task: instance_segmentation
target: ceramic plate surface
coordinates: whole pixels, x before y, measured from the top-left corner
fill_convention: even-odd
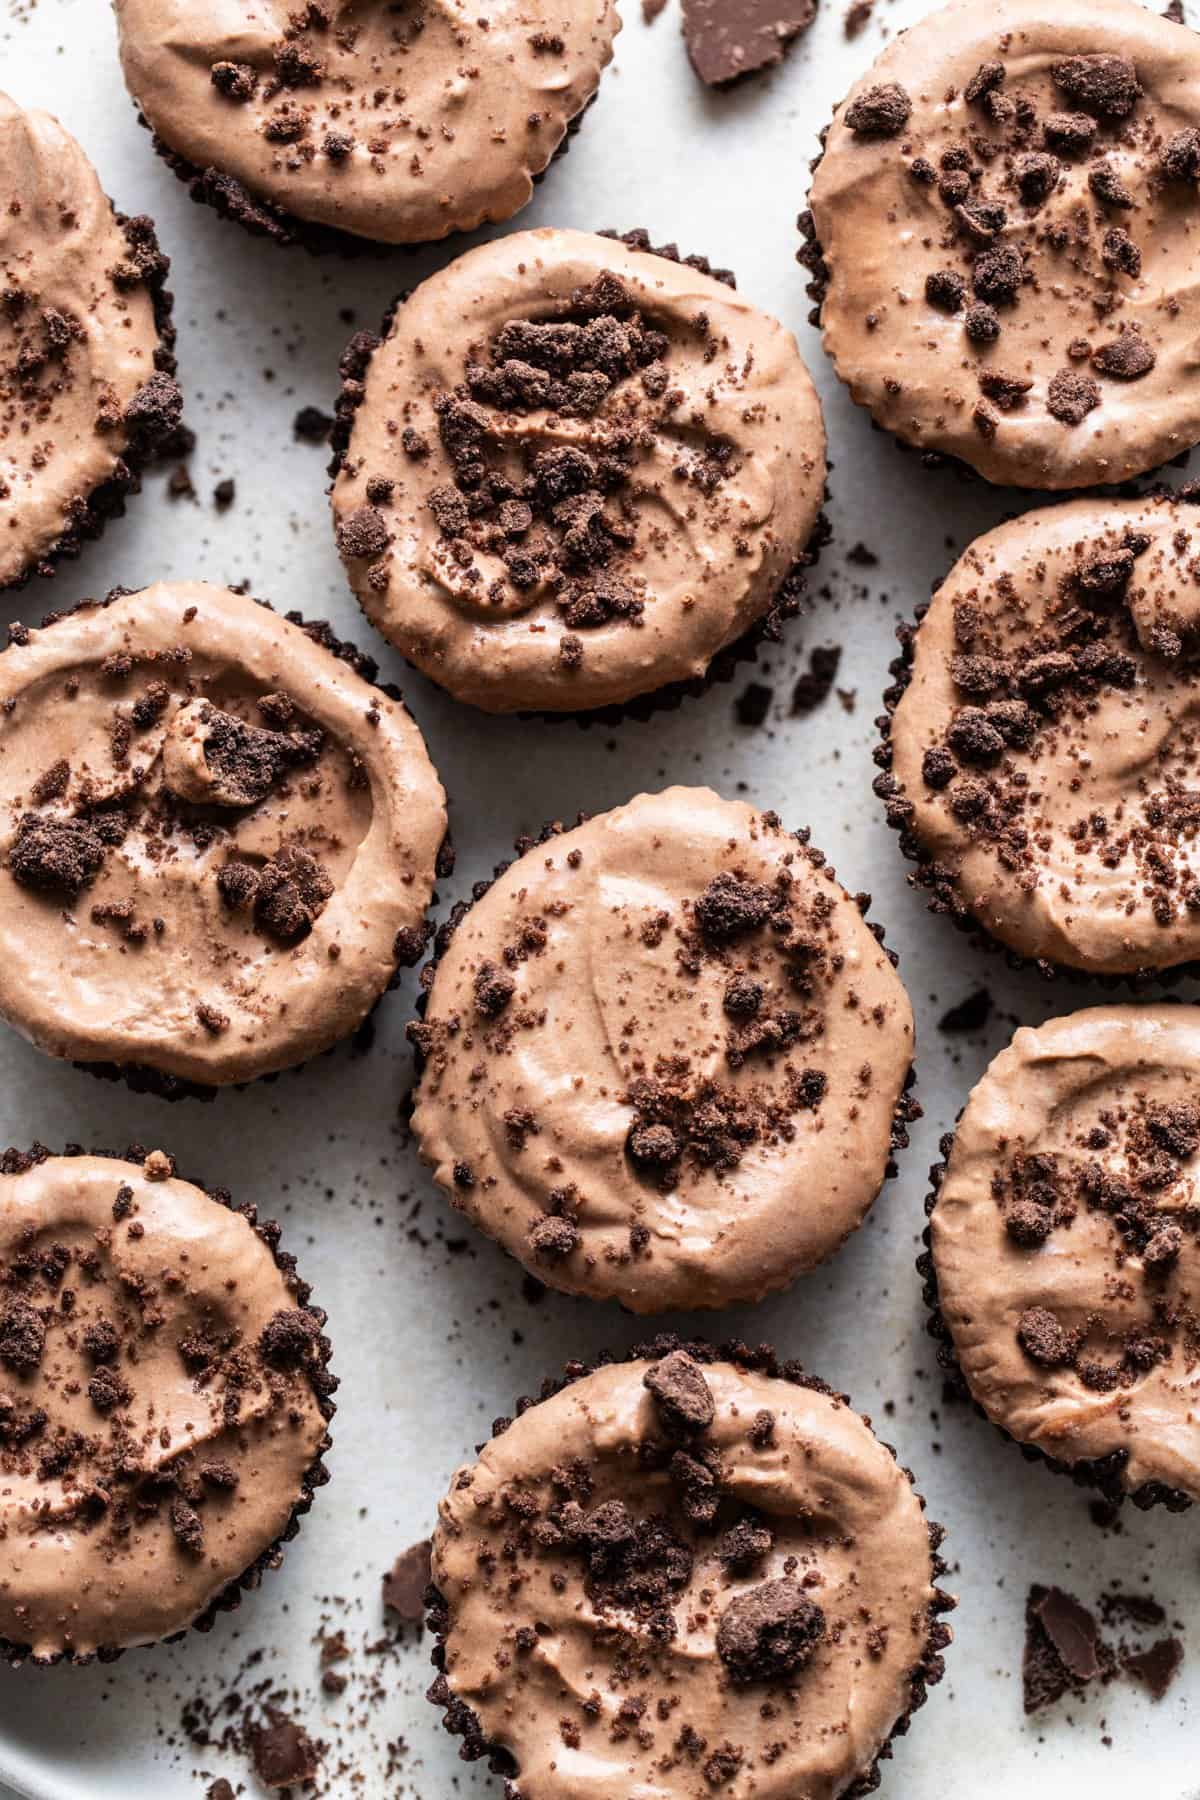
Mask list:
[[[675,3],[649,28],[630,0],[616,60],[584,129],[517,224],[638,227],[736,270],[742,292],[792,326],[823,393],[831,442],[835,542],[819,569],[816,611],[758,673],[776,695],[768,727],[738,727],[727,686],[654,722],[611,731],[488,719],[453,704],[389,654],[358,613],[333,550],[323,451],[293,440],[292,418],[304,404],[333,409],[339,352],[354,328],[375,327],[390,297],[448,260],[448,249],[347,262],[273,250],[196,205],[153,153],[120,82],[111,11],[94,0],[0,0],[0,83],[21,103],[52,108],[81,140],[122,209],[152,213],[171,259],[196,498],[169,499],[161,475],[76,565],[0,604],[0,626],[108,589],[173,576],[235,582],[357,638],[402,685],[451,797],[459,872],[442,890],[443,907],[491,870],[517,833],[675,781],[703,781],[809,826],[850,890],[869,889],[917,1008],[923,1122],[870,1220],[831,1265],[768,1303],[715,1321],[718,1333],[770,1341],[852,1395],[915,1471],[933,1517],[943,1520],[959,1607],[946,1678],[883,1774],[892,1800],[942,1800],[949,1792],[1009,1799],[1194,1795],[1200,1670],[1200,1516],[1130,1515],[1120,1536],[1097,1531],[1079,1492],[1025,1462],[963,1406],[945,1406],[914,1271],[928,1166],[973,1081],[1015,1026],[1072,1006],[1072,992],[1006,974],[1001,958],[979,959],[913,892],[871,789],[874,730],[899,616],[908,617],[966,540],[1021,504],[1011,495],[939,480],[873,430],[836,384],[810,325],[795,228],[820,130],[837,99],[898,26],[928,9],[918,0],[894,0],[851,42],[833,0],[775,74],[726,94],[705,93],[687,66]],[[144,1100],[52,1062],[0,1030],[0,1142],[162,1143],[189,1171],[275,1213],[329,1317],[341,1387],[329,1483],[277,1574],[210,1633],[100,1669],[6,1672],[0,1682],[0,1776],[37,1800],[198,1800],[217,1775],[259,1792],[238,1751],[195,1747],[182,1721],[229,1692],[277,1691],[330,1746],[317,1791],[346,1800],[500,1795],[483,1771],[465,1767],[425,1701],[428,1644],[388,1645],[379,1578],[397,1552],[426,1534],[450,1474],[513,1401],[569,1357],[636,1342],[646,1328],[612,1307],[525,1297],[520,1270],[446,1211],[405,1140],[399,1109],[411,1072],[403,1031],[416,988],[413,976],[384,1004],[368,1055],[342,1050],[293,1075],[205,1106]],[[1025,1723],[1019,1677],[1024,1596],[1033,1582],[1058,1582],[1093,1602],[1105,1586],[1150,1587],[1184,1626],[1185,1671],[1161,1705],[1123,1684]],[[809,717],[788,715],[791,687],[813,645],[843,645],[837,695]],[[998,1002],[986,1031],[951,1039],[936,1022],[983,982]],[[318,1636],[341,1628],[353,1648],[341,1697],[321,1694]],[[211,491],[224,476],[236,480],[236,504],[219,515]],[[858,543],[879,557],[874,567],[846,561]]]

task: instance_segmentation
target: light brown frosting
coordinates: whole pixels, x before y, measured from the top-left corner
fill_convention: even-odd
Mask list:
[[[946,903],[967,909],[995,936],[1022,955],[1107,974],[1165,968],[1200,956],[1200,898],[1195,891],[1200,862],[1191,822],[1195,780],[1195,565],[1200,539],[1195,509],[1162,501],[1081,500],[1025,514],[976,539],[944,580],[915,635],[911,679],[894,713],[891,734],[896,801],[920,847],[948,880]],[[931,786],[929,756],[944,754],[960,723],[978,713],[998,721],[1013,742],[994,741],[998,756],[955,755]],[[1014,734],[1008,722],[1015,701],[1023,704],[1024,727]],[[1116,575],[1105,591],[1106,558]]]
[[[1164,179],[1161,153],[1177,133],[1200,127],[1200,47],[1192,31],[1131,0],[1015,0],[999,9],[985,0],[954,0],[895,39],[857,83],[834,119],[812,187],[811,207],[829,278],[821,313],[826,348],[856,401],[906,443],[961,458],[993,482],[1056,490],[1117,481],[1156,466],[1200,440],[1200,390],[1196,378],[1196,344],[1200,326],[1200,201],[1195,174]],[[1051,73],[1067,58],[1114,56],[1132,61],[1141,93],[1125,114],[1090,112],[1096,131],[1090,147],[1074,149],[1044,138],[1047,119],[1090,110]],[[1007,247],[1025,258],[1024,282],[1014,300],[997,302],[998,338],[974,343],[965,327],[979,257]],[[973,237],[956,225],[954,188],[942,199],[943,155],[966,150],[969,203],[1000,203],[1006,217],[995,235]],[[905,92],[912,112],[894,136],[851,127],[856,100],[894,84]],[[1098,402],[1074,425],[1053,414],[1051,384],[1063,370],[1094,382]],[[1103,350],[1124,332],[1137,332],[1156,360],[1149,372],[1130,380],[1105,372]],[[1020,158],[1030,154],[1056,156],[1052,190],[1045,199],[1023,197]],[[926,278],[948,270],[966,281],[965,303],[949,312],[926,298]],[[978,70],[995,62],[1005,75],[993,92],[966,97]],[[1125,200],[1107,204],[1089,184],[1101,167],[1112,172]],[[1022,396],[988,394],[985,383],[997,373],[1031,384]],[[1135,270],[1113,232],[1122,232],[1140,254]],[[911,172],[923,158],[926,182]]]
[[[352,1032],[386,987],[400,955],[415,959],[446,823],[444,797],[417,728],[408,713],[302,628],[242,595],[206,584],[173,582],[98,605],[89,604],[12,644],[0,659],[0,833],[7,868],[0,870],[0,1013],[51,1055],[137,1065],[208,1084],[233,1083],[300,1062]],[[229,791],[220,767],[197,771],[197,707],[265,728],[270,695],[283,695],[284,724],[270,699],[275,738],[302,746],[259,796]],[[93,876],[81,886],[39,885],[32,824],[106,834]],[[234,863],[246,888],[261,883],[299,848],[318,868],[308,923],[287,910],[312,870],[304,863],[265,913],[265,895],[222,885]]]
[[[246,1218],[171,1174],[169,1159],[154,1151],[143,1166],[99,1155],[53,1157],[13,1174],[7,1167],[0,1193],[0,1637],[44,1660],[148,1643],[185,1628],[275,1544],[311,1483],[306,1479],[326,1441],[325,1418],[303,1357],[263,1356],[261,1340],[279,1314],[312,1340],[306,1355],[319,1388],[326,1387],[316,1339],[321,1314],[299,1312],[296,1285]]]
[[[635,1800],[694,1800],[715,1790],[733,1800],[831,1800],[867,1771],[912,1699],[911,1679],[926,1650],[935,1595],[928,1529],[908,1478],[858,1415],[837,1398],[722,1362],[703,1366],[716,1417],[701,1442],[719,1457],[723,1513],[711,1532],[696,1529],[681,1511],[678,1488],[651,1448],[664,1438],[643,1378],[650,1364],[636,1361],[599,1369],[524,1412],[455,1477],[440,1507],[432,1576],[449,1609],[444,1668],[451,1691],[476,1713],[485,1736],[514,1755],[520,1794],[544,1800],[602,1800],[620,1791]],[[691,1572],[671,1601],[676,1634],[663,1642],[632,1609],[604,1606],[584,1583],[580,1558],[529,1542],[546,1510],[568,1498],[572,1476],[589,1481],[581,1502],[588,1513],[616,1499],[638,1520],[659,1519],[693,1552]],[[720,1620],[737,1597],[767,1581],[792,1576],[824,1611],[828,1631],[808,1665],[784,1681],[734,1683],[715,1646]],[[719,1561],[717,1530],[749,1509],[770,1528],[774,1545],[751,1569],[729,1570]],[[722,1783],[704,1771],[720,1752],[733,1753],[735,1771]],[[768,1442],[755,1441],[755,1422],[765,1412],[774,1421]],[[533,1648],[521,1649],[516,1633],[533,1626]],[[623,1702],[636,1706],[633,1722],[617,1713]]]
[[[130,266],[131,246],[81,148],[49,114],[23,110],[0,92],[0,589],[18,581],[70,531],[77,508],[115,472],[131,437],[125,413],[140,388],[155,376],[159,336],[152,297]],[[115,282],[113,269],[125,269],[134,280]]]
[[[1200,1129],[1200,1008],[1160,1004],[1101,1006],[1018,1031],[972,1092],[958,1127],[930,1230],[941,1308],[971,1393],[995,1423],[1052,1458],[1072,1464],[1128,1453],[1120,1481],[1128,1491],[1157,1482],[1200,1499],[1200,1375],[1194,1290],[1198,1271],[1196,1153]],[[1005,1222],[1022,1196],[1039,1195],[1039,1170],[1014,1187],[1013,1166],[1022,1157],[1054,1158],[1049,1190],[1074,1214],[1039,1243],[1014,1242]],[[1022,1349],[1017,1330],[1029,1309],[1042,1309],[1080,1341],[1075,1362],[1054,1368],[1034,1360]],[[1089,1204],[1079,1177],[1094,1166],[1132,1186],[1133,1198]],[[1140,1130],[1182,1103],[1188,1110],[1180,1138]],[[1154,1248],[1164,1225],[1179,1231],[1178,1254],[1156,1266]],[[1175,1143],[1175,1153],[1164,1157],[1163,1142]]]
[[[633,800],[525,853],[464,916],[436,968],[423,1024],[411,1028],[426,1058],[412,1120],[422,1153],[454,1205],[555,1288],[619,1301],[636,1312],[725,1305],[774,1291],[827,1256],[860,1224],[882,1184],[914,1050],[910,1003],[887,955],[823,860],[769,818],[703,789],[677,787]],[[707,897],[735,878],[786,909],[716,942],[697,925]],[[668,1121],[678,1154],[664,1156],[638,1133]],[[759,988],[757,1010],[732,1013],[734,983]]]
[[[277,0],[115,0],[124,76],[131,93],[160,139],[198,169],[215,168],[295,217],[387,243],[424,242],[509,217],[526,204],[564,134],[595,92],[621,22],[610,0],[424,0],[398,8],[382,0],[324,0],[308,6]]]
[[[490,711],[579,709],[616,702],[704,673],[715,654],[766,615],[813,532],[825,492],[825,438],[818,398],[791,333],[708,273],[591,233],[543,230],[513,235],[469,252],[421,285],[398,310],[385,342],[373,355],[333,504],[342,555],[368,617],[411,661],[457,697]],[[602,316],[616,322],[618,368],[607,362],[608,348],[564,350],[578,383],[598,380],[599,393],[575,403],[561,391],[508,408],[486,385],[539,360],[545,375],[555,368],[551,346]],[[481,434],[487,479],[458,451],[464,431]],[[600,516],[576,546],[580,505]],[[472,516],[450,517],[445,496],[461,499]],[[521,510],[510,528],[509,495]],[[555,462],[571,464],[555,485]],[[597,592],[617,599],[589,605]]]

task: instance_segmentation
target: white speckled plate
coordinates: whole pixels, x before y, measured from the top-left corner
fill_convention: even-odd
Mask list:
[[[899,615],[910,614],[959,545],[1013,508],[1012,496],[942,482],[873,431],[835,384],[810,326],[794,228],[819,130],[847,83],[922,0],[896,0],[851,44],[833,0],[773,77],[709,96],[690,75],[674,5],[649,29],[631,0],[615,66],[567,161],[555,168],[521,223],[636,227],[736,268],[743,291],[795,328],[828,405],[837,541],[821,568],[817,617],[769,659],[777,705],[768,729],[737,728],[727,687],[652,723],[611,732],[486,719],[457,707],[381,652],[410,699],[451,796],[460,865],[444,904],[490,870],[517,832],[675,780],[703,780],[809,825],[851,889],[870,888],[918,1010],[923,1125],[868,1224],[829,1268],[760,1308],[731,1313],[720,1330],[771,1340],[850,1392],[895,1442],[948,1535],[959,1606],[947,1676],[885,1773],[884,1793],[916,1800],[963,1794],[1022,1800],[1037,1793],[1183,1800],[1196,1789],[1194,1712],[1200,1693],[1200,1517],[1131,1516],[1121,1536],[1101,1535],[1073,1487],[1029,1466],[963,1406],[945,1410],[914,1273],[927,1168],[970,1083],[1012,1028],[1074,1000],[977,958],[913,893],[871,790],[873,730]],[[210,1634],[103,1669],[9,1672],[0,1684],[0,1777],[39,1800],[195,1800],[218,1774],[258,1792],[242,1755],[191,1746],[179,1723],[186,1701],[220,1696],[251,1653],[263,1653],[249,1678],[294,1693],[311,1730],[331,1743],[319,1791],[339,1797],[499,1793],[480,1771],[465,1770],[423,1694],[428,1646],[411,1644],[380,1658],[361,1649],[384,1634],[378,1579],[395,1553],[426,1532],[447,1477],[514,1397],[572,1354],[635,1342],[644,1329],[617,1311],[549,1297],[531,1306],[514,1265],[447,1215],[401,1138],[396,1113],[409,1072],[402,1028],[415,991],[412,979],[380,1011],[377,1043],[365,1058],[341,1051],[288,1078],[202,1106],[142,1100],[50,1062],[5,1033],[0,1036],[0,1141],[162,1142],[191,1170],[275,1211],[330,1317],[342,1387],[329,1484],[278,1573]],[[171,257],[197,501],[168,499],[160,476],[103,539],[52,583],[9,599],[0,623],[94,592],[171,575],[236,580],[381,649],[349,596],[328,530],[323,452],[292,441],[291,418],[304,403],[332,408],[342,343],[449,252],[346,262],[276,252],[195,205],[154,155],[120,83],[110,11],[92,0],[0,0],[0,81],[19,101],[53,108],[85,144],[122,208],[153,213]],[[1021,1609],[1029,1582],[1056,1580],[1092,1600],[1109,1581],[1150,1586],[1185,1626],[1186,1670],[1162,1705],[1122,1685],[1026,1724],[1020,1704]],[[837,698],[807,719],[786,716],[804,644],[844,645]],[[959,1042],[938,1034],[936,1019],[985,978],[1000,1006],[987,1033]],[[317,1632],[342,1626],[354,1650],[341,1698],[320,1695]],[[236,505],[218,516],[210,492],[224,475],[237,480]],[[874,570],[847,566],[843,552],[862,540],[882,558]],[[402,1737],[408,1748],[390,1774],[385,1745]]]

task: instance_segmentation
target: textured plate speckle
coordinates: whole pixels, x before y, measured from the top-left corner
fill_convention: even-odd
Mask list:
[[[959,1609],[947,1677],[884,1773],[884,1793],[913,1800],[987,1791],[990,1800],[1124,1793],[1180,1800],[1195,1790],[1193,1710],[1200,1696],[1200,1517],[1132,1516],[1119,1537],[1096,1531],[1080,1494],[1024,1461],[961,1406],[944,1409],[914,1270],[927,1168],[970,1083],[1013,1026],[1073,1004],[1073,992],[1007,976],[1000,958],[980,959],[907,888],[898,851],[870,791],[872,733],[899,615],[908,616],[959,546],[1020,502],[932,476],[873,431],[834,382],[810,327],[794,228],[819,130],[851,78],[923,0],[896,0],[851,44],[832,0],[775,74],[722,96],[705,93],[689,69],[673,6],[648,30],[631,0],[615,66],[566,161],[555,167],[520,224],[639,225],[737,270],[741,290],[794,327],[828,403],[837,541],[820,566],[817,614],[768,659],[777,705],[767,728],[736,727],[728,687],[648,725],[584,731],[473,716],[381,654],[413,704],[451,797],[460,868],[442,904],[487,873],[517,832],[675,780],[703,780],[809,825],[851,889],[870,888],[918,1010],[924,1123],[867,1226],[831,1266],[760,1308],[732,1312],[718,1329],[773,1341],[852,1393],[915,1470],[933,1516],[945,1521]],[[40,1800],[195,1800],[218,1774],[258,1791],[242,1756],[189,1744],[179,1715],[196,1694],[217,1700],[253,1651],[264,1654],[242,1683],[298,1692],[308,1727],[331,1743],[320,1790],[336,1796],[499,1794],[481,1771],[465,1769],[421,1695],[429,1674],[425,1644],[365,1654],[384,1633],[378,1579],[393,1555],[426,1532],[448,1475],[513,1399],[572,1354],[633,1343],[645,1328],[617,1311],[551,1297],[530,1305],[512,1263],[449,1216],[400,1136],[397,1111],[410,1069],[402,1031],[416,985],[411,975],[381,1011],[375,1048],[359,1059],[343,1050],[297,1074],[205,1107],[145,1101],[52,1063],[0,1032],[0,1141],[162,1142],[192,1171],[276,1212],[330,1316],[342,1386],[329,1484],[278,1573],[210,1634],[103,1669],[11,1672],[0,1685],[0,1774]],[[19,101],[53,108],[82,140],[123,209],[152,212],[171,257],[197,501],[168,500],[161,475],[80,562],[4,605],[0,624],[92,593],[172,575],[236,581],[380,648],[349,596],[328,530],[323,452],[292,441],[291,418],[306,403],[331,409],[343,341],[450,252],[343,263],[274,251],[192,204],[139,130],[120,81],[110,11],[90,0],[0,0],[0,79]],[[1153,1589],[1185,1627],[1185,1671],[1161,1706],[1123,1685],[1025,1724],[1019,1684],[1022,1603],[1029,1582],[1057,1580],[1091,1600],[1109,1583]],[[845,645],[836,694],[810,718],[786,717],[791,685],[813,644]],[[986,1034],[950,1041],[935,1022],[983,980],[999,1002]],[[317,1632],[342,1627],[353,1649],[341,1698],[320,1694]],[[225,475],[238,484],[234,508],[218,515],[211,489]],[[877,568],[847,565],[844,552],[861,541],[881,558]],[[402,1737],[408,1747],[389,1775],[386,1745]]]

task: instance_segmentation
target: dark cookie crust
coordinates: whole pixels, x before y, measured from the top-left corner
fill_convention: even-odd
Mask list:
[[[474,883],[470,899],[455,902],[449,914],[433,935],[433,957],[421,968],[416,1006],[417,1020],[409,1025],[409,1037],[412,1042],[415,1074],[410,1104],[424,1068],[425,1058],[421,1048],[421,1023],[426,1015],[429,995],[439,966],[459,925],[489,890],[522,856],[562,835],[569,827],[557,821],[545,824],[536,836],[523,835],[514,842],[515,857],[495,865],[491,879]],[[894,1179],[898,1173],[897,1153],[909,1147],[909,1126],[923,1116],[923,1108],[911,1093],[918,1080],[915,1061],[910,1066],[892,1118],[890,1142],[891,1152],[884,1169],[884,1180]],[[866,919],[872,896],[861,892],[851,897],[894,969],[899,966],[899,954],[887,946],[883,925]],[[810,848],[810,831],[804,829],[788,834],[817,868],[827,869],[830,877],[836,880],[836,872],[821,852]],[[761,815],[768,824],[779,825],[777,815],[766,813]],[[591,815],[580,811],[574,824],[584,825]]]
[[[766,1375],[850,1404],[849,1399],[818,1378],[808,1375],[797,1361],[779,1361],[769,1345],[752,1348],[737,1340],[718,1345],[664,1333],[625,1352],[605,1352],[593,1362],[572,1361],[560,1376],[547,1378],[537,1396],[518,1398],[515,1408],[516,1417],[600,1368],[634,1360],[658,1361],[681,1350],[702,1366],[725,1361],[742,1370]],[[928,1525],[934,1587],[921,1651],[909,1672],[910,1700],[874,1760],[845,1791],[845,1800],[860,1800],[877,1789],[881,1779],[880,1764],[892,1757],[892,1741],[908,1733],[914,1714],[926,1703],[929,1689],[941,1681],[945,1670],[943,1653],[953,1636],[940,1617],[956,1608],[956,1599],[935,1585],[947,1571],[939,1552],[945,1529],[931,1520]],[[426,1590],[427,1623],[436,1640],[430,1659],[438,1672],[426,1698],[443,1711],[443,1729],[462,1740],[458,1756],[467,1763],[487,1758],[491,1772],[505,1778],[504,1800],[525,1800],[519,1784],[519,1770],[507,1748],[488,1739],[474,1710],[454,1695],[445,1672],[445,1646],[450,1627],[449,1607],[434,1583]],[[923,1511],[925,1506],[911,1471],[900,1466]],[[514,1421],[503,1417],[493,1424],[492,1438],[500,1436]],[[895,1448],[879,1440],[897,1463]],[[860,1414],[866,1426],[872,1430],[870,1417]]]
[[[668,684],[624,702],[576,710],[524,712],[517,716],[555,724],[572,722],[584,728],[593,725],[613,727],[629,719],[644,723],[659,712],[676,710],[684,700],[700,697],[714,684],[731,682],[743,663],[756,663],[761,646],[780,641],[785,625],[805,612],[809,576],[832,537],[832,525],[823,510],[817,517],[810,540],[782,582],[767,612],[736,640],[717,651],[703,676]],[[389,334],[398,309],[409,296],[400,292],[383,317],[378,335],[361,331],[350,341],[338,364],[343,383],[335,407],[336,420],[330,439],[333,455],[327,470],[332,483],[344,465],[357,411],[364,401],[366,376],[373,356]],[[736,290],[736,278],[731,270],[714,267],[705,255],[682,255],[675,244],[653,245],[647,231],[639,227],[622,234],[611,228],[598,231],[598,236],[614,239],[630,249],[687,266]],[[824,498],[830,498],[827,480]]]
[[[427,246],[421,243],[389,245],[296,217],[270,202],[256,197],[237,179],[213,167],[200,168],[168,147],[139,109],[137,122],[151,133],[154,150],[186,187],[193,202],[211,206],[221,218],[232,220],[253,235],[284,249],[299,246],[315,257],[334,254],[351,259],[366,256],[380,258],[397,251],[410,254]],[[566,132],[545,170],[531,178],[538,187],[556,162],[569,153],[570,145],[595,99],[594,94],[567,126]],[[451,245],[463,233],[451,232],[443,241]]]
[[[124,1082],[132,1092],[172,1102],[185,1099],[213,1102],[222,1089],[137,1063],[77,1062],[74,1067],[106,1081]],[[390,700],[403,704],[403,694],[396,684],[379,680],[379,663],[348,640],[339,639],[327,620],[308,621],[299,610],[293,609],[284,614],[285,619],[346,664],[359,676]],[[395,968],[384,993],[397,989],[406,969],[418,965],[434,933],[433,921],[427,917],[422,924],[398,935],[394,945]],[[46,629],[86,607],[108,605],[135,590],[114,587],[100,602],[85,598],[69,608],[48,612],[41,620],[38,629]],[[454,870],[455,852],[449,824],[434,866],[438,879],[449,879]],[[269,1073],[255,1079],[274,1082],[281,1073],[293,1074],[308,1065],[301,1063],[287,1070]],[[371,1019],[383,998],[382,994],[357,1029]],[[21,626],[9,626],[10,642],[17,641]],[[270,601],[255,597],[255,603],[273,611],[277,610]],[[430,913],[440,902],[436,890],[430,898]],[[339,1045],[333,1045],[321,1055],[332,1055]],[[250,1083],[235,1083],[237,1090],[245,1089]]]
[[[260,1222],[253,1202],[235,1203],[227,1189],[207,1189],[201,1183],[192,1182],[213,1201],[242,1216],[269,1250],[295,1299],[296,1308],[306,1314],[317,1329],[313,1341],[317,1363],[315,1387],[318,1406],[327,1425],[337,1411],[332,1396],[340,1383],[328,1370],[333,1346],[322,1330],[328,1317],[322,1308],[310,1303],[311,1286],[296,1275],[296,1257],[280,1248],[281,1229],[275,1221]],[[242,1573],[229,1582],[188,1626],[160,1641],[178,1643],[192,1630],[208,1633],[220,1614],[235,1611],[244,1593],[258,1587],[264,1574],[280,1566],[285,1545],[295,1538],[319,1488],[328,1484],[330,1476],[323,1460],[333,1441],[327,1431],[316,1457],[302,1477],[301,1492],[281,1533]],[[122,1151],[69,1144],[55,1152],[35,1141],[27,1152],[10,1147],[0,1152],[0,1177],[16,1175],[54,1155],[107,1157],[140,1167],[149,1152],[147,1146],[135,1144]],[[33,1667],[48,1668],[67,1663],[81,1667],[93,1662],[113,1663],[126,1653],[124,1647],[104,1646],[84,1656],[63,1652],[51,1658],[32,1658],[32,1648],[0,1637],[0,1657],[13,1667],[32,1660]]]
[[[1130,1491],[1121,1479],[1129,1453],[1120,1449],[1103,1458],[1070,1463],[1050,1457],[1036,1446],[1017,1440],[1006,1428],[990,1420],[983,1407],[974,1399],[959,1364],[948,1325],[941,1310],[937,1278],[930,1249],[931,1231],[927,1224],[921,1236],[925,1247],[915,1264],[921,1278],[923,1299],[929,1315],[925,1328],[937,1345],[937,1364],[959,1399],[969,1401],[976,1413],[1007,1441],[1016,1443],[1025,1461],[1041,1463],[1053,1473],[1068,1477],[1079,1487],[1096,1490],[1109,1503],[1119,1506],[1127,1499],[1143,1512],[1161,1505],[1174,1514],[1188,1510],[1194,1502],[1186,1492],[1152,1480]],[[931,1167],[929,1174],[931,1186],[925,1201],[926,1218],[932,1215],[943,1185],[956,1133],[948,1132],[938,1142],[942,1160]]]
[[[23,588],[35,576],[53,577],[60,562],[77,559],[86,544],[100,539],[109,521],[124,515],[127,498],[140,492],[142,476],[178,429],[178,420],[159,426],[151,415],[134,430],[111,475],[85,496],[73,503],[70,520],[54,544],[30,562],[19,576],[4,586],[2,592],[11,593]],[[183,399],[174,378],[178,367],[174,351],[177,335],[173,320],[174,295],[166,286],[171,261],[161,252],[153,223],[145,214],[134,219],[113,208],[114,220],[126,236],[132,263],[139,271],[139,282],[150,295],[159,342],[154,357],[155,374],[164,378],[163,398],[173,399],[176,415]]]

